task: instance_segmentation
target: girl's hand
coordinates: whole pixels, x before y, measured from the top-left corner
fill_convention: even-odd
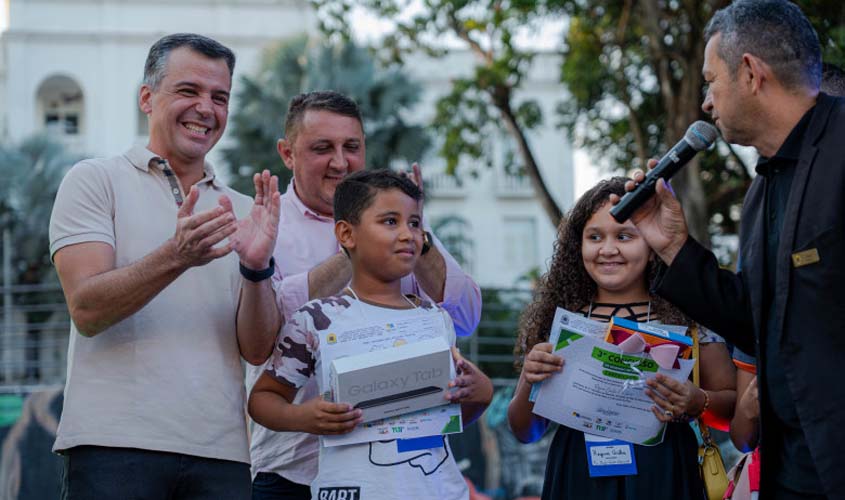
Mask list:
[[[703,411],[705,397],[702,390],[688,380],[682,383],[663,374],[658,374],[646,382],[648,387],[644,392],[658,405],[651,408],[658,420],[665,423],[686,415],[698,415]]]
[[[450,390],[445,395],[446,399],[453,403],[473,403],[488,404],[492,400],[493,392],[493,388],[488,378],[472,363],[461,356],[456,347],[452,346],[452,352],[457,374],[456,378],[449,383]]]
[[[531,384],[545,380],[554,374],[561,371],[564,363],[563,357],[552,354],[553,348],[552,343],[544,342],[535,345],[525,358],[523,366],[522,373],[526,381]]]

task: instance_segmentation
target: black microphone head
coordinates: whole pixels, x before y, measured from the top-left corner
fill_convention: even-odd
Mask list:
[[[715,141],[718,136],[718,131],[715,126],[707,122],[699,120],[690,125],[685,134],[684,138],[694,150],[701,151],[709,148]]]

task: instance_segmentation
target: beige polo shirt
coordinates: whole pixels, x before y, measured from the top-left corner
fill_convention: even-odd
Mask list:
[[[233,252],[206,265],[187,270],[136,313],[91,338],[83,336],[71,325],[64,407],[53,451],[59,451],[81,445],[140,448],[250,463],[245,425],[243,372],[236,337],[236,314],[241,283],[237,255]],[[120,157],[84,160],[73,167],[62,182],[54,206],[49,229],[51,256],[63,247],[84,242],[104,242],[114,247],[117,267],[127,266],[152,252],[175,233],[178,209],[173,190],[154,153],[137,146]],[[205,177],[197,184],[200,193],[195,213],[215,207],[222,193],[231,199],[238,219],[247,216],[253,201],[222,184],[207,164]]]

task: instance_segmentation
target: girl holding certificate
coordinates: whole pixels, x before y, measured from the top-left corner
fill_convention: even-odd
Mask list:
[[[615,316],[640,322],[659,321],[666,324],[691,324],[680,311],[649,291],[657,273],[658,262],[631,222],[620,224],[610,216],[609,194],[623,195],[625,178],[616,177],[601,182],[583,195],[561,224],[551,267],[539,282],[533,302],[523,311],[515,353],[523,359],[521,376],[508,410],[508,420],[513,433],[521,442],[531,442],[542,436],[548,425],[547,420],[532,413],[533,404],[529,399],[532,385],[566,369],[564,359],[553,354],[548,338],[556,308],[560,307],[595,320],[606,321]],[[618,441],[607,443],[598,438],[564,426],[559,427],[550,448],[542,499],[617,500],[664,498],[678,500],[700,500],[703,489],[697,465],[697,440],[688,422],[706,412],[710,420],[729,420],[735,399],[734,369],[723,339],[701,327],[696,330],[700,341],[701,389],[689,381],[682,383],[660,375],[649,381],[645,392],[654,402],[653,412],[656,419],[669,423],[663,441],[656,446],[642,446]],[[606,468],[612,457],[630,457],[622,467]]]

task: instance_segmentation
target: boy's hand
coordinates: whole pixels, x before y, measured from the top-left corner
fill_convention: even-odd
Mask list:
[[[562,370],[564,362],[563,358],[557,355],[551,354],[553,350],[552,344],[548,342],[543,342],[535,345],[525,358],[522,371],[525,381],[531,384],[543,381],[558,372]]]
[[[472,363],[461,356],[456,347],[452,346],[452,351],[457,373],[457,377],[448,384],[451,390],[446,393],[446,399],[453,403],[473,403],[488,404],[492,400],[493,392],[492,385],[487,377]]]
[[[330,435],[345,434],[351,432],[356,426],[362,422],[362,411],[358,409],[353,409],[351,405],[343,403],[334,403],[324,400],[320,395],[299,405],[303,415],[300,421],[304,423],[302,431],[317,435]]]

